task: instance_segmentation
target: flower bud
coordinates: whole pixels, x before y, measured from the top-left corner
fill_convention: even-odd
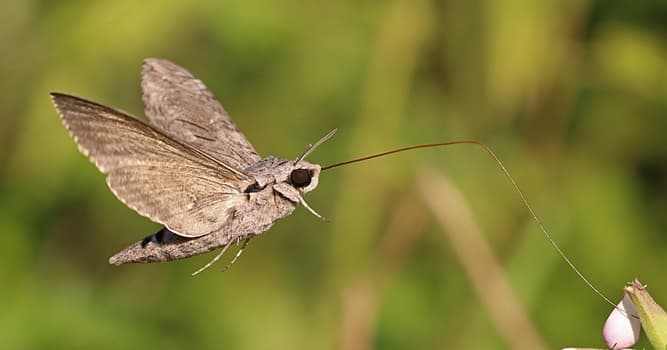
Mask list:
[[[637,311],[628,294],[625,294],[623,298],[609,316],[604,325],[602,334],[605,342],[610,349],[619,349],[631,347],[638,341],[641,325]]]

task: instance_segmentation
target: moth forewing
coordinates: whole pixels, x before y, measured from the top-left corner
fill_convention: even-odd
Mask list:
[[[179,233],[190,237],[208,234],[220,228],[228,218],[229,209],[238,203],[243,184],[248,183],[250,179],[241,172],[203,155],[190,147],[170,138],[159,131],[127,114],[102,105],[69,95],[53,93],[52,97],[64,123],[83,153],[89,157],[101,171],[108,174],[107,182],[115,196],[136,212]]]

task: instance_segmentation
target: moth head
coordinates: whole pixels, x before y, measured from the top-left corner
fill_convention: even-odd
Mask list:
[[[286,180],[290,185],[302,193],[306,193],[312,191],[317,187],[319,180],[319,176],[321,169],[319,165],[313,164],[303,161],[302,161],[297,164],[293,165]]]
[[[290,185],[291,185],[296,189],[303,193],[309,192],[317,187],[318,183],[319,174],[321,170],[320,166],[306,162],[304,159],[313,152],[316,148],[336,134],[337,129],[334,129],[315,143],[308,146],[301,156],[298,157],[292,164],[292,168],[287,179]]]
[[[310,207],[304,199],[302,195],[315,189],[318,185],[321,168],[319,165],[310,163],[304,160],[309,155],[320,145],[332,137],[336,132],[336,128],[315,143],[308,146],[301,156],[294,161],[287,164],[288,167],[281,177],[276,179],[279,183],[273,186],[273,189],[278,192],[291,201],[300,203],[310,212],[318,218],[323,219],[323,217]]]
[[[277,176],[275,178],[276,183],[272,187],[272,189],[287,199],[295,203],[300,203],[310,212],[317,217],[323,219],[322,216],[312,209],[305,200],[303,194],[312,191],[317,187],[321,170],[319,165],[310,163],[302,160],[296,164],[292,162],[284,163],[280,169],[275,172]]]

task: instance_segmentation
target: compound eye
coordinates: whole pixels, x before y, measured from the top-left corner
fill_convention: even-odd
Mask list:
[[[290,177],[290,182],[294,187],[299,188],[308,186],[311,182],[312,174],[310,170],[304,169],[296,169],[291,172]]]

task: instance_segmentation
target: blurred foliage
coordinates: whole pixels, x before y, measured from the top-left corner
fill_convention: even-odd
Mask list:
[[[417,193],[415,183],[424,169],[446,173],[467,197],[479,225],[503,263],[512,286],[549,349],[569,345],[602,345],[601,327],[610,309],[567,268],[539,233],[516,194],[491,159],[480,150],[466,146],[400,155],[323,173],[318,190],[309,195],[309,204],[334,221],[324,224],[300,208],[251,244],[233,269],[219,274],[222,264],[194,279],[188,275],[210,259],[207,255],[173,263],[111,267],[107,257],[158,228],[119,203],[104,185],[104,177],[79,153],[50,105],[48,91],[71,92],[142,116],[139,82],[140,63],[144,57],[163,57],[183,65],[208,84],[261,154],[291,157],[336,126],[340,133],[311,156],[311,161],[326,164],[405,145],[459,139],[478,139],[490,145],[504,160],[561,246],[604,292],[619,300],[625,282],[637,277],[649,285],[658,303],[667,304],[667,141],[667,1],[504,0],[486,1],[211,1],[50,1],[4,0],[0,6],[0,190],[0,346],[4,349],[234,348],[247,349],[359,349],[504,348],[508,346],[472,288],[446,237]],[[412,234],[388,254],[382,252],[382,242],[392,230]]]

